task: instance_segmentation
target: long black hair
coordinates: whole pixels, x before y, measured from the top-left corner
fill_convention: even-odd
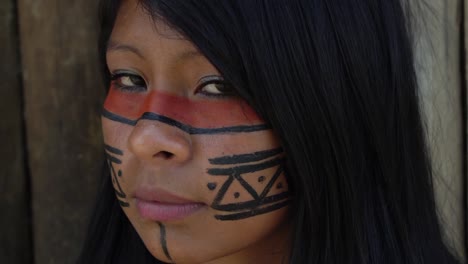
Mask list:
[[[432,172],[420,110],[413,54],[410,22],[406,15],[408,8],[402,0],[171,0],[143,0],[139,2],[154,19],[161,19],[190,40],[272,127],[280,139],[288,160],[286,172],[294,195],[292,212],[293,226],[291,253],[289,263],[341,264],[346,263],[458,263],[444,244],[436,212],[432,181]],[[80,263],[160,263],[149,254],[119,207],[113,193],[110,177],[105,177]],[[101,31],[100,46],[105,73],[105,50],[120,3],[120,0],[101,0]]]

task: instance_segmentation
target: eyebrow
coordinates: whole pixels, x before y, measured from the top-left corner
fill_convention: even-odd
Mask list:
[[[141,51],[137,48],[133,46],[110,41],[107,46],[106,52],[120,51],[129,52],[136,54],[139,58],[145,59],[145,57]],[[185,50],[177,55],[174,59],[175,64],[176,63],[180,63],[187,60],[193,59],[197,57],[203,57],[203,55],[197,50],[193,50],[187,49],[189,50]]]
[[[140,51],[140,50],[133,46],[129,45],[122,44],[110,41],[107,46],[106,52],[119,51],[130,52],[135,54],[141,58],[145,58],[144,57]]]
[[[203,56],[199,51],[195,50],[185,50],[185,51],[177,55],[174,60],[175,62],[179,63],[183,61],[194,59],[198,57],[203,57]]]

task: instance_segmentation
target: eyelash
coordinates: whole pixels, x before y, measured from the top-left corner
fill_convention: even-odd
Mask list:
[[[210,75],[211,76],[206,76],[200,79],[199,84],[195,89],[194,94],[200,94],[209,97],[222,98],[238,96],[234,88],[220,76]],[[122,72],[118,71],[120,72],[111,73],[111,83],[116,89],[130,93],[134,93],[145,92],[147,89],[146,82],[140,75],[129,72]],[[229,90],[226,92],[220,91],[220,93],[210,92],[203,91],[203,89],[213,85],[222,85]],[[126,85],[122,84],[121,78],[125,77],[130,78],[139,78],[137,79],[145,84],[139,85]],[[129,79],[131,82],[133,80]],[[217,87],[215,88],[219,91]]]
[[[204,96],[210,97],[223,98],[236,96],[238,95],[234,88],[220,76],[210,75],[212,76],[206,76],[200,79],[199,83],[200,83],[196,88],[194,93],[196,94],[200,94]],[[202,90],[203,88],[207,88],[207,86],[212,84],[217,85],[222,85],[226,88],[228,88],[228,91],[223,93],[222,90],[220,94],[207,92]]]
[[[119,90],[132,93],[142,92],[146,91],[146,82],[143,78],[136,74],[128,72],[116,72],[111,74],[111,82],[113,86]],[[145,85],[141,86],[142,85],[132,85],[134,86],[128,85],[124,85],[122,84],[120,79],[124,77],[133,78],[138,78],[142,80],[145,84]]]

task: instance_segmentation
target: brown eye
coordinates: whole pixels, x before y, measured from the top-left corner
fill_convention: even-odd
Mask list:
[[[145,85],[145,81],[140,77],[135,75],[128,75],[120,77],[120,83],[124,86],[143,86]]]
[[[227,96],[233,96],[237,95],[236,90],[220,76],[208,76],[203,78],[198,82],[200,83],[195,93],[199,93],[208,96],[214,96],[218,97]]]
[[[116,88],[122,90],[132,92],[141,92],[146,91],[146,83],[144,79],[138,75],[132,73],[124,72],[118,72],[114,74],[113,73],[111,79]]]
[[[230,95],[234,94],[233,88],[230,86],[226,84],[220,83],[211,83],[201,87],[200,92],[201,92],[207,95]]]

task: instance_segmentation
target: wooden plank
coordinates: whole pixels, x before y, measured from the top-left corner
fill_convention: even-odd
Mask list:
[[[422,90],[422,100],[424,104],[435,171],[434,181],[435,185],[436,197],[448,244],[460,255],[464,256],[464,244],[463,235],[464,231],[463,182],[463,137],[462,100],[460,46],[461,35],[460,20],[463,10],[460,8],[463,0],[428,0],[423,19],[419,24],[420,35],[417,41],[416,49],[419,59],[418,68]]]
[[[94,199],[97,183],[103,162],[102,142],[100,128],[100,115],[104,92],[99,74],[96,45],[97,33],[96,27],[97,1],[93,0],[70,1],[52,0],[18,0],[25,101],[25,111],[31,180],[34,238],[34,255],[36,264],[73,263],[78,254],[85,231],[86,219]]]
[[[2,88],[0,90],[0,113],[1,119],[0,136],[3,140],[0,149],[0,201],[2,201],[2,213],[0,219],[0,258],[2,263],[15,263],[22,264],[31,263],[31,241],[29,225],[30,216],[27,189],[27,181],[24,160],[23,129],[21,100],[20,64],[19,63],[18,40],[16,24],[16,13],[14,0],[5,0],[0,2],[0,46],[0,56],[3,60],[0,64],[0,72]]]

